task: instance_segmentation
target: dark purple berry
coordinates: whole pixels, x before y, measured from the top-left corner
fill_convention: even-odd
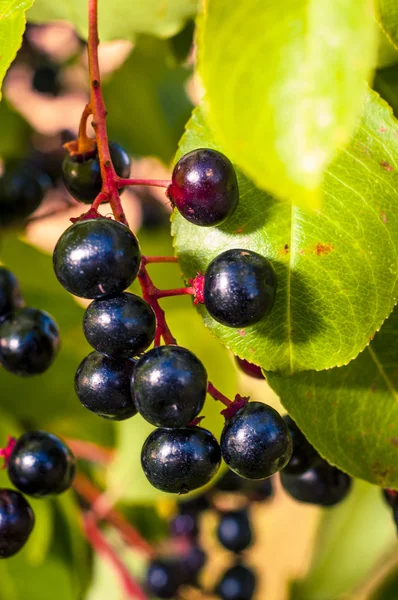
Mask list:
[[[256,589],[256,577],[252,570],[241,564],[237,564],[226,571],[216,587],[216,593],[221,600],[252,600]]]
[[[240,249],[232,249],[224,252],[215,258],[208,267],[205,275],[204,292],[204,303],[211,316],[221,324],[231,327],[245,327],[255,324],[268,314],[273,305],[276,291],[276,275],[270,260],[252,251]]]
[[[284,419],[289,429],[293,444],[293,450],[291,458],[288,463],[284,468],[284,473],[295,474],[303,473],[322,460],[320,456],[313,446],[309,443],[307,439],[289,415],[285,415]]]
[[[61,90],[60,80],[59,82],[60,69],[59,65],[53,64],[44,64],[38,67],[34,73],[32,80],[32,88],[39,93],[54,97],[58,96]]]
[[[247,510],[238,510],[234,511],[230,511],[222,514],[220,520],[217,531],[218,540],[226,549],[236,553],[238,553],[248,548],[253,543],[253,537],[252,530]]]
[[[244,359],[242,359],[237,356],[235,358],[237,364],[242,371],[246,374],[254,378],[259,379],[265,379],[261,367],[250,362]]]
[[[198,576],[200,572],[204,566],[206,562],[207,558],[206,554],[200,546],[196,544],[194,544],[183,557],[181,563],[181,567],[185,575],[185,583],[193,586],[197,585]]]
[[[42,497],[62,493],[71,486],[75,472],[75,459],[69,448],[59,437],[43,431],[33,431],[25,433],[17,439],[7,465],[8,473],[10,479],[17,489],[26,494],[37,497]]]
[[[137,411],[130,392],[130,383],[133,376],[135,364],[135,360],[109,358],[97,352],[92,352],[83,360],[78,369],[75,378],[75,389],[78,397],[83,406],[103,418],[118,421],[127,419],[135,415]]]
[[[40,205],[46,193],[51,186],[51,182],[47,175],[33,166],[27,163],[19,163],[17,164],[7,164],[4,175],[0,179],[0,228],[22,224]]]
[[[33,511],[30,505],[24,497],[17,491],[9,489],[0,489],[0,558],[9,558],[18,552],[26,543],[34,527],[35,519]]]
[[[97,148],[91,152],[71,156],[67,153],[62,166],[62,172],[65,185],[71,195],[76,199],[87,204],[91,204],[100,192],[102,187],[102,180]],[[110,141],[109,146],[111,159],[117,175],[123,178],[129,178],[131,163],[129,156],[119,144]],[[124,190],[120,188],[119,193]]]
[[[205,400],[207,389],[207,373],[201,361],[190,351],[180,346],[167,345],[154,348],[143,355],[137,362],[132,383],[132,392],[137,409],[144,418],[153,425],[164,427],[181,427],[187,425],[198,415],[202,408]]]
[[[7,371],[20,376],[28,376],[40,374],[48,369],[56,356],[60,343],[59,331],[57,325],[50,315],[43,311],[32,308],[20,308],[6,315],[0,324],[0,363]]]
[[[347,495],[351,488],[352,480],[350,476],[323,460],[321,460],[314,466],[305,472],[297,474],[291,474],[283,472],[280,475],[282,485],[286,492],[296,500],[304,503],[308,503],[328,507],[333,506],[343,500]]]
[[[23,307],[24,303],[18,280],[13,273],[4,267],[0,267],[0,319],[13,310]]]
[[[159,428],[152,432],[143,445],[141,457],[141,463],[146,477],[153,486],[165,492],[183,494],[201,487],[210,481],[219,468],[221,460],[220,448],[217,441],[209,431],[199,427],[185,427],[187,428],[173,429]]]
[[[177,537],[184,536],[193,538],[198,535],[198,525],[196,515],[188,513],[186,514],[179,514],[171,520],[170,525],[170,531],[172,535]]]
[[[137,275],[141,260],[141,254],[138,242],[132,231],[124,225],[111,219],[101,218],[77,222],[67,229],[62,235],[58,241],[53,254],[53,262],[55,274],[63,287],[73,294],[80,297],[94,299],[121,293],[133,282]]]
[[[149,592],[158,598],[163,599],[171,599],[175,597],[182,583],[184,583],[184,575],[181,571],[179,563],[174,559],[155,559],[150,564],[146,576],[146,586]]]
[[[282,469],[290,459],[292,451],[292,441],[287,426],[279,413],[270,406],[257,402],[251,402],[238,410],[234,416],[226,422],[221,437],[221,448],[223,459],[231,469],[239,475],[248,479],[263,479],[272,475]]]
[[[88,307],[84,315],[83,328],[87,340],[94,349],[110,357],[128,358],[139,355],[147,349],[154,339],[156,328],[156,318],[153,310],[145,300],[133,294],[125,292],[119,295],[93,301]]]
[[[172,181],[167,193],[172,203],[184,218],[196,225],[203,226],[214,226],[220,224],[233,214],[237,206],[239,198],[239,190],[235,170],[230,160],[220,152],[209,149],[196,149],[186,154],[177,162],[172,175]]]

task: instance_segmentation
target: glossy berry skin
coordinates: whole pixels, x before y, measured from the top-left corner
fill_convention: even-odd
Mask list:
[[[110,219],[100,218],[77,222],[67,229],[62,235],[58,241],[53,254],[53,264],[55,273],[59,281],[67,291],[79,297],[95,299],[121,293],[131,284],[137,275],[141,260],[141,254],[138,242],[134,234],[125,225]]]
[[[220,323],[229,327],[240,328],[255,324],[268,314],[273,305],[276,292],[276,275],[270,260],[252,251],[239,249],[232,249],[224,252],[218,256],[211,262],[206,271],[204,287],[204,303],[211,316]]]
[[[228,511],[222,515],[217,530],[217,536],[220,543],[222,545],[228,550],[237,553],[241,552],[249,547],[253,541],[252,529],[250,524],[248,512],[247,510]]]
[[[210,481],[219,468],[221,460],[220,448],[217,441],[209,431],[199,427],[188,427],[184,428],[174,429],[159,428],[152,432],[143,445],[141,456],[141,464],[147,478],[154,487],[163,491],[171,493],[184,494],[201,487]]]
[[[21,308],[7,314],[0,324],[0,364],[8,371],[19,376],[28,376],[41,374],[49,368],[56,356],[60,343],[59,331],[57,325],[50,315],[43,311],[32,308]]]
[[[237,364],[241,371],[242,371],[247,375],[256,379],[265,379],[261,367],[250,362],[244,359],[242,359],[237,356],[235,358]]]
[[[167,345],[154,348],[142,356],[137,362],[132,383],[132,392],[137,409],[144,418],[153,425],[164,427],[181,427],[189,424],[199,413],[203,406],[207,390],[207,374],[203,365],[193,353],[183,347]]]
[[[179,588],[184,581],[183,575],[177,561],[172,559],[155,559],[150,564],[146,576],[146,587],[151,594],[161,599],[170,599],[175,597]]]
[[[0,489],[0,558],[8,558],[16,554],[26,543],[33,529],[35,523],[35,519],[33,511],[30,505],[20,492],[9,489]]]
[[[13,273],[4,267],[0,267],[0,319],[13,310],[23,307],[24,303],[18,280]]]
[[[237,564],[226,571],[219,582],[216,588],[216,593],[221,600],[252,600],[256,589],[256,578],[252,570],[241,564]]]
[[[290,459],[292,451],[292,441],[287,427],[284,420],[278,412],[268,405],[257,402],[251,402],[244,407],[237,411],[235,415],[226,422],[221,437],[221,449],[223,458],[229,468],[242,477],[249,479],[263,479],[272,475],[282,469]]]
[[[212,226],[219,225],[232,215],[237,206],[239,198],[239,190],[235,170],[230,160],[223,154],[214,150],[200,148],[186,154],[177,162],[172,175],[172,181],[167,193],[172,203],[178,210],[183,217],[192,223],[199,226]]]
[[[135,364],[135,360],[117,359],[107,357],[97,352],[92,352],[82,361],[75,375],[75,391],[80,401],[84,407],[101,417],[106,419],[119,421],[127,419],[135,415],[137,411],[130,392],[130,382],[133,375]]]
[[[283,472],[280,475],[282,485],[286,492],[296,500],[302,502],[327,507],[333,506],[341,502],[347,495],[351,488],[352,480],[350,476],[344,473],[335,467],[322,460],[306,472],[296,475]]]
[[[22,164],[7,164],[5,173],[0,179],[0,228],[21,224],[39,207],[46,193],[51,186],[51,181],[46,174],[30,165],[21,163]]]
[[[84,155],[66,156],[63,162],[62,169],[63,178],[65,185],[69,192],[75,199],[88,204],[92,203],[101,190],[102,184],[102,180],[97,150],[95,150]],[[109,146],[111,159],[117,175],[123,178],[129,178],[131,163],[129,156],[119,144],[110,141]],[[119,191],[119,194],[123,191],[122,187]]]
[[[9,478],[17,489],[26,494],[36,497],[43,497],[60,494],[70,488],[75,474],[75,458],[69,448],[58,436],[42,431],[33,431],[25,433],[18,438],[10,456],[7,466]]]
[[[291,458],[288,463],[284,468],[284,473],[295,474],[303,473],[322,460],[320,456],[313,446],[308,441],[296,424],[289,415],[285,415],[284,419],[289,429],[293,444],[293,450]]]
[[[94,349],[110,357],[129,358],[144,352],[154,340],[156,328],[156,318],[153,310],[146,301],[134,294],[125,292],[119,295],[93,301],[86,310],[83,322],[83,328],[87,340]]]

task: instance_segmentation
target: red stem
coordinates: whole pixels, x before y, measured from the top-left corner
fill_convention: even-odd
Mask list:
[[[103,535],[98,526],[95,517],[89,513],[86,513],[83,518],[85,536],[96,552],[101,555],[110,562],[119,576],[126,598],[137,600],[147,600],[147,597],[141,588],[132,576],[125,565],[119,557],[116,552]]]
[[[66,439],[66,443],[70,448],[77,458],[87,460],[91,462],[106,465],[110,463],[113,457],[114,452],[112,449],[106,448],[94,443],[76,439]]]
[[[182,295],[194,295],[195,293],[194,288],[192,287],[187,287],[185,288],[180,288],[164,290],[157,289],[157,290],[153,295],[152,297],[158,299]]]
[[[223,403],[227,407],[232,404],[232,401],[229,399],[218,390],[217,390],[211,382],[208,382],[208,387],[207,391],[214,399],[219,401]]]
[[[154,553],[153,549],[141,535],[125,518],[117,509],[113,508],[107,512],[105,517],[106,521],[118,529],[126,543],[139,550],[148,557],[152,557]],[[75,477],[73,484],[74,489],[80,497],[84,499],[91,507],[95,508],[97,501],[101,498],[102,494],[90,480],[82,473],[78,473]]]
[[[152,263],[178,263],[178,257],[170,256],[142,256],[142,261],[144,265]]]
[[[97,199],[94,201],[93,208],[97,208],[100,203],[105,200],[110,202],[115,219],[123,224],[127,225],[127,221],[121,204],[118,192],[118,177],[114,169],[110,154],[109,147],[106,124],[106,117],[107,113],[102,93],[98,55],[98,48],[99,42],[97,21],[98,17],[97,0],[88,0],[88,56],[90,79],[90,106],[93,116],[93,128],[94,126],[102,179],[102,191]]]
[[[138,276],[138,280],[141,286],[143,297],[153,309],[155,313],[157,323],[155,339],[155,346],[159,345],[161,336],[165,343],[174,345],[177,344],[176,340],[173,336],[167,324],[165,314],[158,301],[156,295],[159,291],[154,285],[152,280],[150,277],[144,264],[142,264]]]
[[[172,182],[168,180],[158,180],[129,178],[118,178],[117,183],[119,188],[127,186],[131,186],[138,185],[158,187],[167,188]]]

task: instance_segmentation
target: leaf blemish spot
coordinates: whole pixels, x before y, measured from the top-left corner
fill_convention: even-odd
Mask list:
[[[391,443],[394,447],[398,447],[398,436],[393,436],[395,437],[391,438]]]
[[[334,246],[330,243],[323,244],[319,242],[318,244],[317,242],[315,249],[316,249],[316,253],[318,256],[322,255],[326,255],[328,254],[334,250]]]
[[[380,161],[380,166],[388,172],[390,172],[394,170],[394,168],[387,162],[389,161],[382,161],[381,163]]]
[[[243,337],[247,334],[246,333],[244,329],[242,329],[238,331],[238,334],[242,337]]]
[[[386,214],[383,210],[380,214],[382,221],[385,224],[389,223],[388,222]]]

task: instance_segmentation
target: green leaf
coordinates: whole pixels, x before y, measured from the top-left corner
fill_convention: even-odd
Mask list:
[[[350,474],[385,487],[398,488],[398,374],[396,359],[398,352],[398,308],[393,313],[368,347],[358,358],[347,366],[322,372],[311,371],[298,374],[290,378],[281,377],[274,373],[267,373],[268,382],[278,394],[283,404],[318,451],[331,462]]]
[[[310,570],[305,579],[294,584],[291,593],[290,600],[335,600],[352,591],[371,571],[387,551],[393,549],[395,534],[391,517],[382,500],[380,490],[362,482],[356,482],[349,498],[336,508],[326,511],[317,533],[317,539]]]
[[[193,308],[191,300],[185,297],[165,299],[162,303],[166,311],[167,321],[179,344],[192,350],[205,364],[210,379],[226,396],[233,397],[237,392],[237,383],[236,372],[231,356],[203,326],[199,317]],[[107,489],[111,497],[142,504],[152,502],[162,497],[174,498],[153,488],[146,479],[141,467],[140,460],[141,448],[148,435],[153,431],[153,427],[138,415],[118,425],[118,443],[114,461],[108,469],[108,484]],[[220,414],[223,406],[208,396],[202,413],[205,417],[202,426],[211,430],[214,435],[218,438],[225,420]],[[143,253],[150,254],[173,255],[170,235],[161,237],[158,232],[152,236],[140,237]],[[162,265],[149,266],[155,284],[161,287],[181,286],[181,280],[177,279],[178,265]]]
[[[379,22],[386,35],[393,45],[398,49],[398,7],[397,3],[393,0],[378,0],[378,16]]]
[[[127,5],[125,0],[113,0],[111,4],[106,0],[99,0],[99,31],[101,42],[116,39],[122,39],[133,40],[136,34],[142,33],[155,35],[164,38],[172,36],[180,30],[187,19],[194,16],[197,10],[198,0],[148,0],[144,2],[140,0],[131,0]],[[80,0],[68,0],[68,2],[53,2],[53,0],[36,0],[34,5],[28,14],[28,20],[37,23],[62,20],[71,22],[83,38],[87,38],[87,6]]]
[[[176,250],[186,279],[194,276],[198,271],[205,272],[210,261],[227,248],[243,248],[256,251],[272,260],[278,276],[278,288],[275,304],[269,316],[257,325],[241,330],[229,328],[216,323],[208,314],[203,305],[198,307],[206,324],[216,336],[236,354],[260,365],[265,369],[289,374],[308,369],[320,370],[347,363],[361,352],[396,304],[398,261],[396,243],[398,239],[398,222],[395,216],[398,209],[398,192],[396,184],[398,161],[398,125],[389,108],[374,92],[369,91],[366,96],[360,124],[348,148],[340,152],[325,175],[323,212],[308,211],[277,201],[257,188],[239,172],[240,203],[234,216],[218,228],[195,227],[175,213],[173,223]],[[181,141],[179,155],[200,146],[223,149],[216,143],[214,133],[205,124],[200,110],[196,110]]]
[[[30,135],[31,131],[30,127],[20,114],[13,110],[7,101],[3,99],[0,105],[0,121],[1,125],[0,148],[0,155],[2,159],[15,158],[21,159],[27,152],[28,145],[30,141]]]
[[[193,106],[187,97],[184,86],[191,70],[176,65],[167,41],[142,36],[130,56],[120,69],[110,78],[104,87],[105,99],[109,108],[108,126],[110,138],[116,140],[131,153],[139,155],[155,155],[167,163],[171,161]]]
[[[283,4],[251,0],[232,4],[227,0],[212,0],[206,4],[199,41],[199,68],[207,94],[209,110],[208,116],[226,153],[261,188],[280,198],[301,206],[316,207],[320,204],[320,188],[325,170],[339,146],[349,141],[360,111],[365,79],[369,78],[376,59],[377,33],[370,0],[303,0],[288,0]]]
[[[74,376],[77,368],[81,361],[91,350],[84,337],[82,329],[82,322],[84,311],[61,286],[54,275],[51,257],[22,242],[11,234],[2,238],[2,245],[0,249],[0,260],[15,273],[20,280],[23,293],[27,304],[47,311],[56,319],[61,332],[61,350],[55,361],[48,371],[41,376],[20,378],[0,369],[0,387],[2,391],[2,409],[10,412],[14,417],[33,427],[39,427],[57,434],[96,441],[105,445],[113,443],[113,424],[97,418],[82,407],[74,391]]]
[[[32,6],[34,0],[0,0],[0,89],[7,70],[15,58],[17,52],[21,46],[22,42],[22,38],[26,24],[25,12]]]

